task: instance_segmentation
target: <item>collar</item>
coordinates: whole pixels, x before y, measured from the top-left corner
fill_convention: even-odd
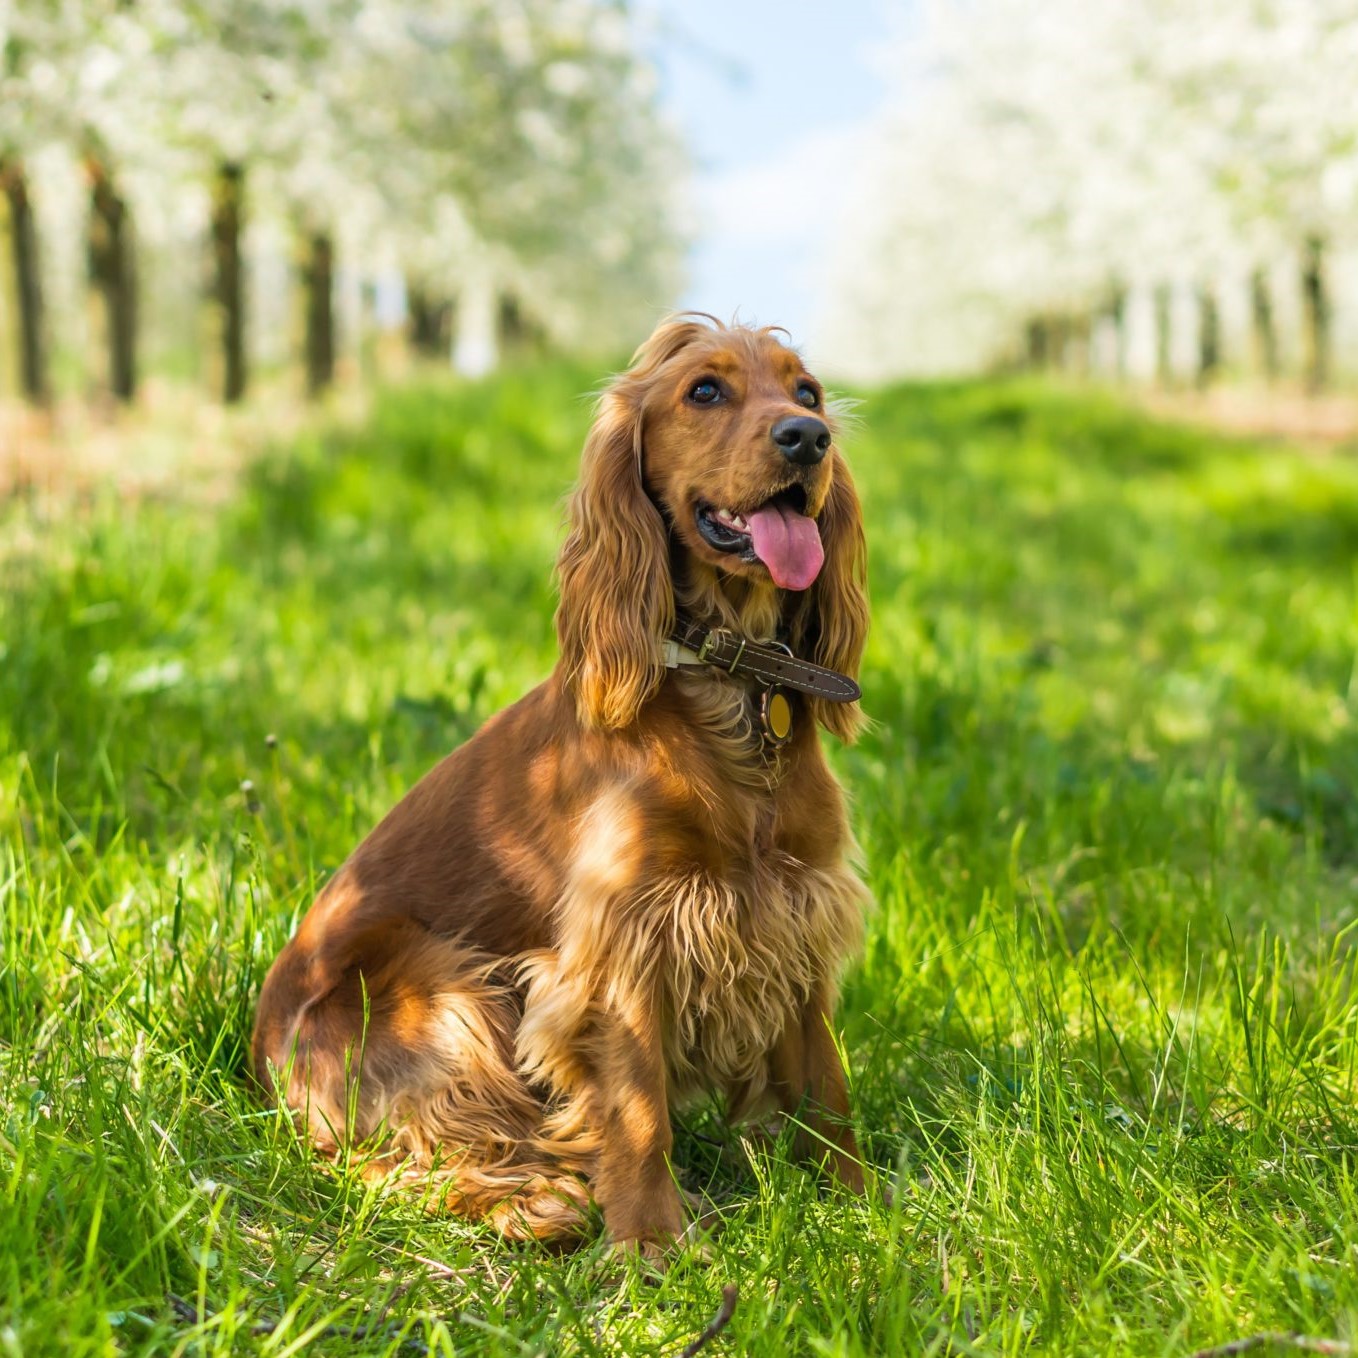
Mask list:
[[[778,685],[830,702],[843,703],[857,701],[862,694],[859,685],[848,675],[796,658],[787,647],[779,643],[757,643],[725,628],[708,628],[681,614],[677,616],[674,632],[663,644],[664,663],[670,668],[710,665],[723,669],[732,675],[749,677],[767,686]]]

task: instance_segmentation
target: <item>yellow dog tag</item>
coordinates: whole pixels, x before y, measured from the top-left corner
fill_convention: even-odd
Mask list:
[[[760,700],[760,720],[766,739],[774,745],[781,745],[788,740],[792,732],[793,716],[791,704],[782,690],[775,685],[764,692]]]

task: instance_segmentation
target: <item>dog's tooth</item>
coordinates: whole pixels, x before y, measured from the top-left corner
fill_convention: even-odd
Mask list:
[[[732,514],[731,519],[732,525],[739,530],[743,531],[748,527],[743,517],[737,514]]]

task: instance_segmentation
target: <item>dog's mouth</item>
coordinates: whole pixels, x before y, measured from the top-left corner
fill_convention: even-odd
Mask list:
[[[717,551],[738,556],[743,562],[764,564],[778,587],[803,591],[815,580],[823,564],[824,552],[817,523],[806,514],[807,496],[804,486],[793,483],[755,508],[740,512],[699,501],[695,509],[696,526],[703,540]]]

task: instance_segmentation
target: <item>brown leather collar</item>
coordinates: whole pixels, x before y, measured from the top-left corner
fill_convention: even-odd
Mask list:
[[[755,643],[725,628],[709,628],[679,614],[672,637],[676,644],[693,652],[699,661],[723,669],[736,676],[749,676],[766,685],[778,685],[831,702],[842,703],[857,701],[862,692],[855,680],[839,672],[798,659],[786,648],[779,645]]]

